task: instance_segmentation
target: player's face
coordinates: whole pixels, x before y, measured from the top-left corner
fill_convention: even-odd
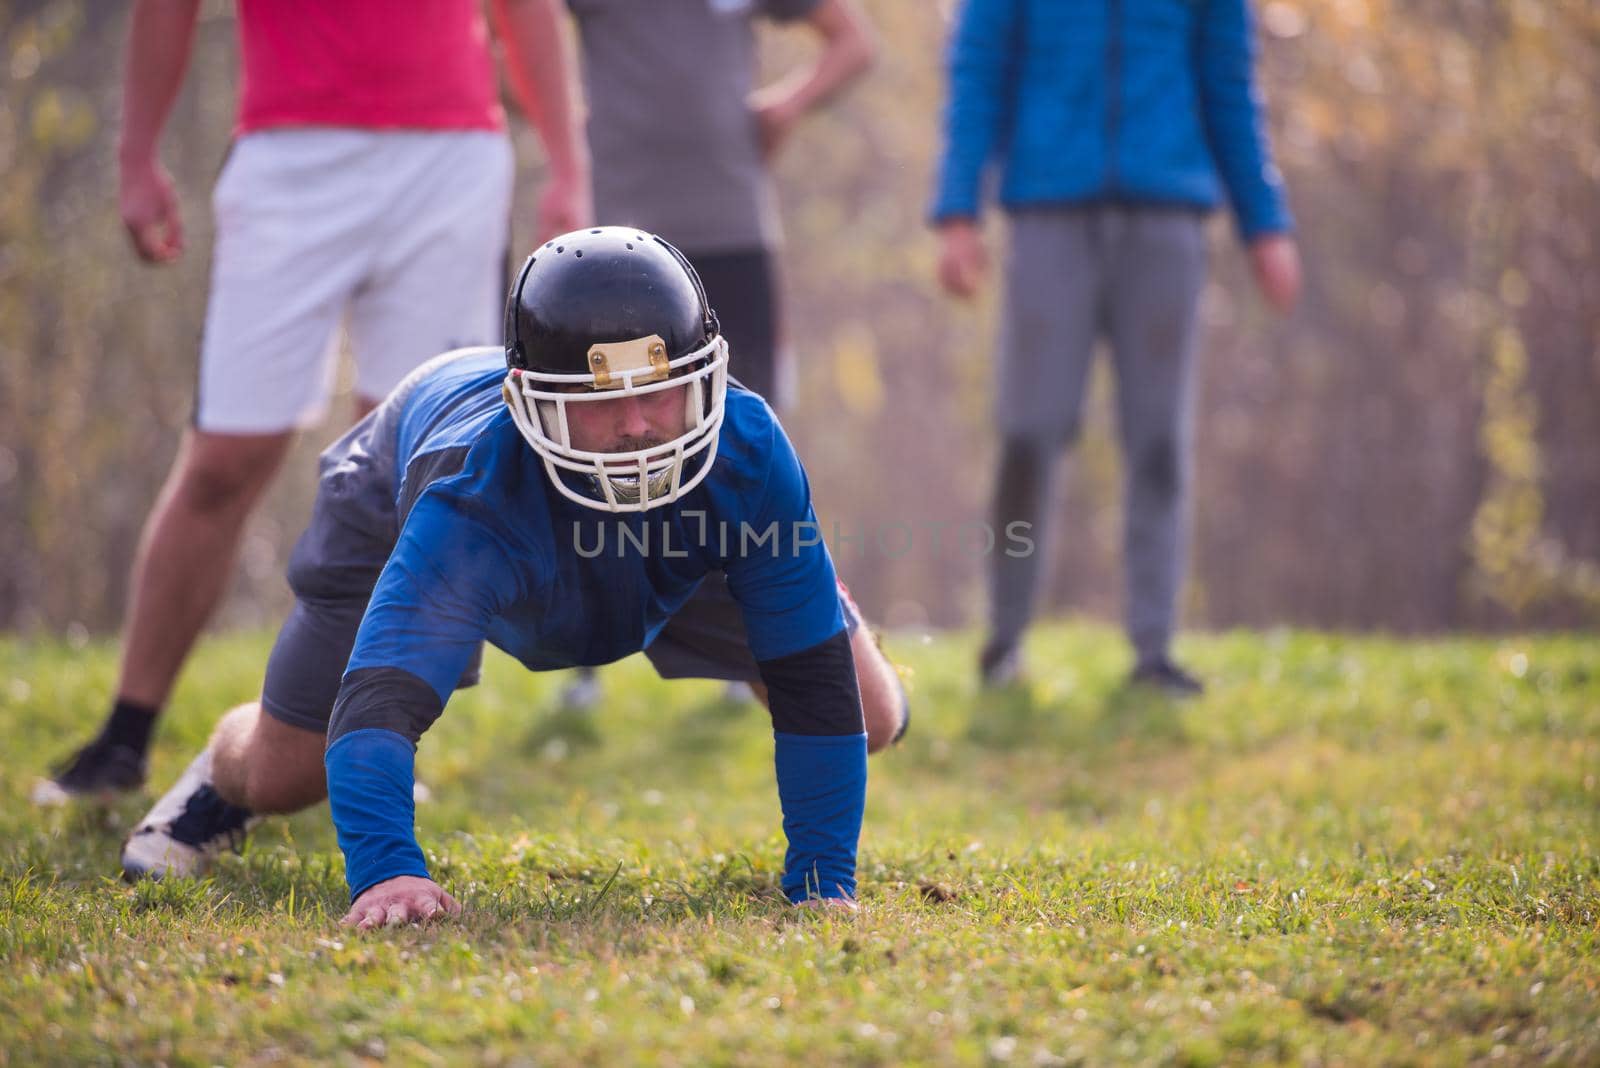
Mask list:
[[[684,386],[635,395],[622,394],[604,399],[566,404],[571,446],[579,450],[607,453],[633,452],[661,445],[685,434],[687,427],[686,395]]]

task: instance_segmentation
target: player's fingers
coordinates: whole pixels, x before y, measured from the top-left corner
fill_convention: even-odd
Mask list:
[[[429,890],[419,893],[409,901],[413,922],[420,924],[430,923],[444,915],[444,908],[440,898],[441,892],[431,888]]]
[[[402,925],[407,923],[412,919],[414,914],[419,914],[421,910],[414,910],[412,904],[403,900],[389,905],[384,914],[383,923],[384,927],[393,927]]]
[[[341,919],[340,922],[342,926],[360,928],[371,912],[371,905],[359,901],[355,903]]]
[[[846,913],[855,913],[859,911],[859,906],[854,899],[843,897],[831,897],[827,898],[808,898],[794,903],[798,907],[813,911],[834,911]]]
[[[459,902],[448,893],[441,890],[439,896],[440,902],[445,912],[452,916],[458,916],[462,914],[463,909]]]

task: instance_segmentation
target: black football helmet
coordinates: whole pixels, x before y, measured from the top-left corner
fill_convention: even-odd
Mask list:
[[[699,483],[712,467],[725,408],[728,352],[696,271],[679,251],[660,238],[633,228],[599,227],[568,233],[545,244],[524,262],[508,299],[505,336],[508,371],[503,392],[517,427],[541,458],[557,490],[585,506],[613,512],[641,511],[676,500]],[[623,395],[652,393],[681,388],[685,399],[685,433],[665,443],[631,452],[594,452],[573,447],[568,422],[568,405],[601,402]]]

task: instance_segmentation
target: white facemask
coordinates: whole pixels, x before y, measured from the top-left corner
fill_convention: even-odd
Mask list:
[[[506,377],[502,391],[519,431],[543,461],[550,478],[561,493],[581,505],[612,513],[641,512],[676,500],[698,485],[712,468],[725,409],[728,354],[726,343],[719,335],[693,351],[661,365],[647,364],[595,374],[558,374],[513,368]],[[579,449],[572,446],[567,405],[603,402],[623,396],[641,396],[679,388],[685,395],[685,433],[665,443],[630,452],[599,452]],[[563,392],[557,387],[586,386],[582,392]]]

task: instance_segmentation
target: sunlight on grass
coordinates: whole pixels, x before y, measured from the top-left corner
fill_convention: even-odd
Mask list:
[[[795,914],[776,889],[782,853],[765,713],[724,701],[713,683],[663,683],[638,659],[604,671],[607,699],[593,716],[556,714],[557,683],[491,656],[484,685],[457,698],[418,753],[432,799],[418,807],[419,833],[436,874],[469,908],[451,925],[360,937],[336,926],[346,904],[341,864],[324,808],[269,824],[207,879],[127,886],[114,878],[117,844],[147,801],[39,812],[25,803],[33,777],[94,720],[112,673],[110,649],[0,642],[0,699],[11,742],[0,761],[0,1064],[128,1058],[203,1063],[320,1058],[694,1064],[709,1062],[1177,1062],[1593,1062],[1600,1057],[1600,784],[1600,677],[1592,639],[1559,637],[1405,642],[1286,632],[1193,637],[1182,650],[1211,682],[1205,699],[1181,705],[1124,688],[1125,655],[1110,629],[1074,624],[1039,629],[1031,643],[1032,680],[997,695],[974,692],[970,638],[899,635],[888,646],[913,669],[915,727],[899,750],[874,759],[861,861],[863,913],[855,919]],[[219,711],[253,692],[269,639],[260,635],[215,639],[198,656],[162,732],[152,782],[173,778]]]

